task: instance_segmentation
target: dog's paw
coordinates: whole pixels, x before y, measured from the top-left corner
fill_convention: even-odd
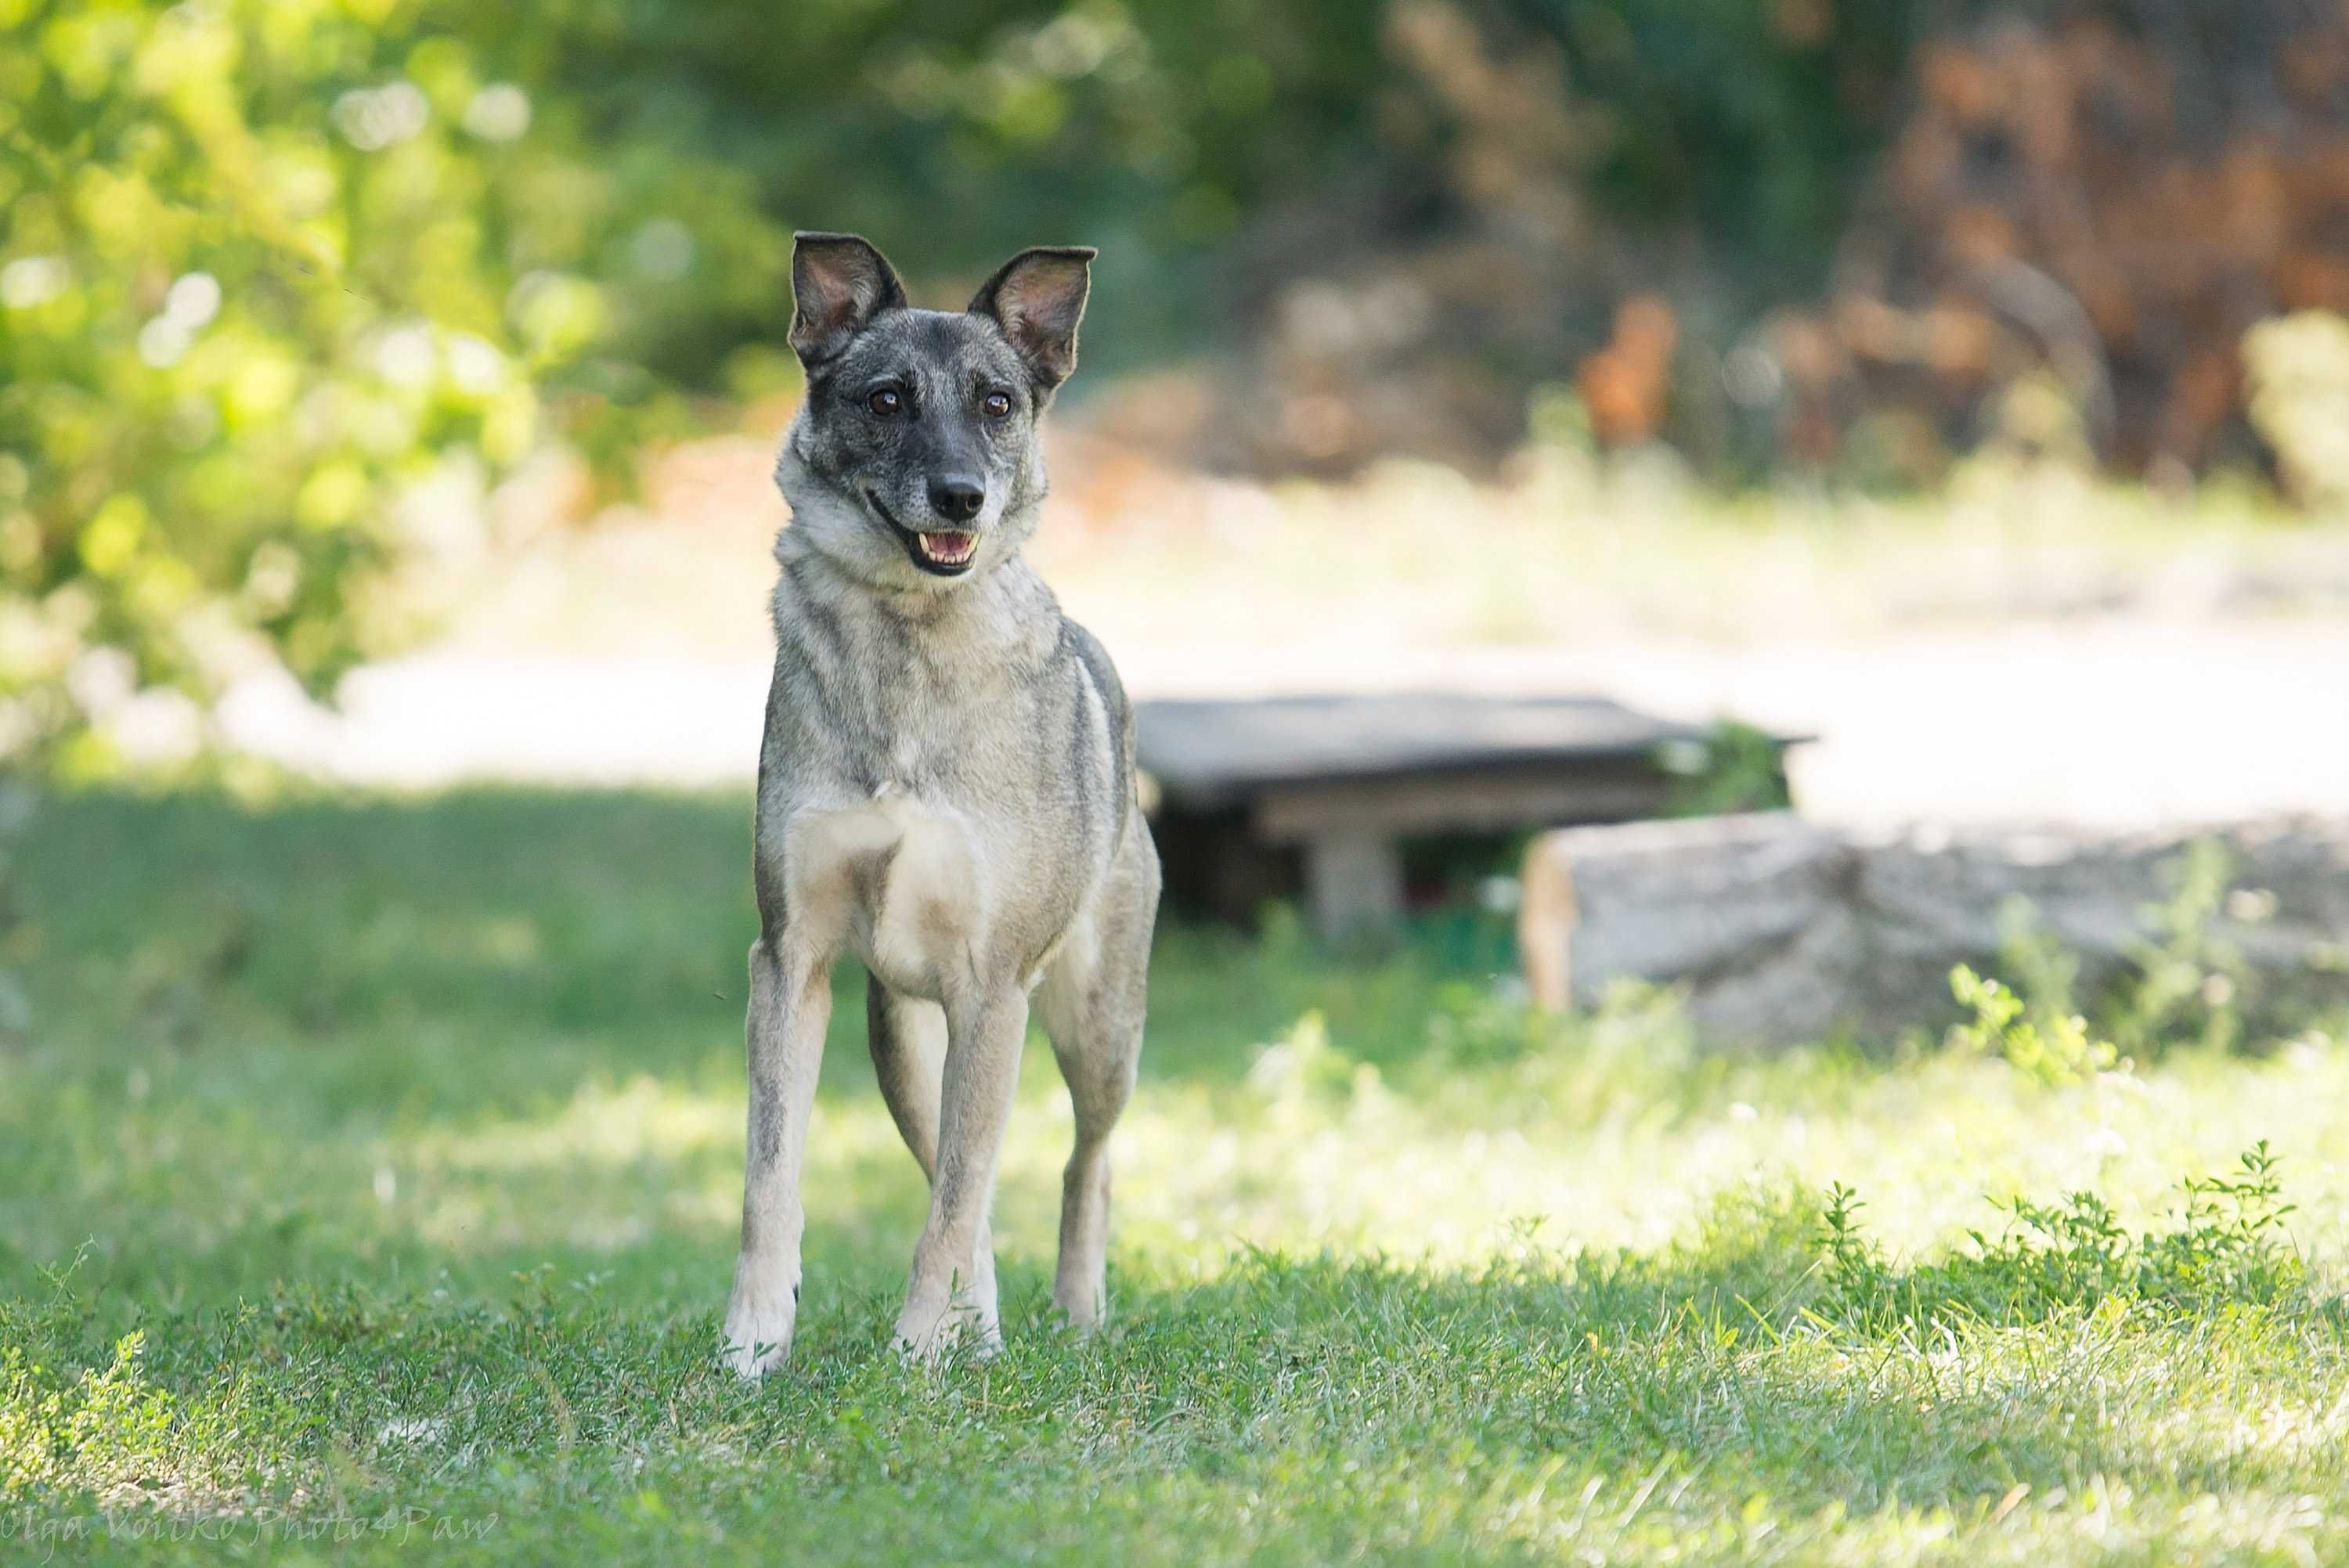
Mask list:
[[[893,1337],[895,1349],[910,1363],[934,1367],[950,1359],[989,1360],[1004,1347],[999,1321],[984,1317],[968,1305],[957,1302],[934,1310],[910,1303],[899,1318]]]
[[[1103,1330],[1105,1315],[1101,1293],[1096,1289],[1082,1289],[1065,1292],[1056,1288],[1048,1321],[1054,1331],[1071,1338],[1088,1338],[1097,1336]]]
[[[785,1294],[761,1289],[740,1276],[740,1273],[725,1319],[723,1362],[745,1380],[755,1381],[782,1365],[788,1357],[794,1325],[797,1294],[796,1286]]]
[[[722,1356],[723,1364],[744,1381],[753,1383],[761,1381],[766,1374],[781,1367],[789,1355],[787,1346],[755,1339],[748,1342],[736,1342],[730,1336]]]
[[[1056,1307],[1045,1315],[1044,1325],[1047,1331],[1059,1338],[1074,1343],[1080,1343],[1102,1337],[1106,1331],[1104,1320],[1097,1315],[1081,1315]]]

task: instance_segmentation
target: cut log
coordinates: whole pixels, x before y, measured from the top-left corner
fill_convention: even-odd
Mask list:
[[[2338,975],[2349,963],[2349,821],[2302,820],[2117,836],[2054,829],[1854,834],[1775,813],[1566,829],[1537,838],[1526,857],[1519,931],[1521,958],[1537,1001],[1546,1007],[1594,1005],[1613,983],[1628,979],[1682,988],[1699,1028],[1719,1041],[1786,1042],[1817,1038],[1844,1027],[1879,1037],[1951,1016],[1947,975],[1957,963],[1992,967],[2021,909],[2080,963],[2083,988],[2094,988],[2127,966],[2152,936],[2151,913],[2175,897],[2175,868],[2198,840],[2215,840],[2228,854],[2236,897],[2213,917],[2209,935],[2233,946],[2255,973]]]

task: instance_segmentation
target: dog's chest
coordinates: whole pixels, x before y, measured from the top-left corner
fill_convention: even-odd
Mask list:
[[[978,966],[989,943],[993,912],[980,825],[961,810],[885,783],[868,800],[832,807],[804,806],[793,813],[787,830],[785,861],[793,915],[846,944],[893,990],[932,998]]]

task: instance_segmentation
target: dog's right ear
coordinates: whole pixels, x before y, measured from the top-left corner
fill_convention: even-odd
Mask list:
[[[907,298],[895,272],[878,250],[860,236],[820,232],[797,232],[792,271],[795,314],[789,340],[803,364],[811,368],[838,355],[872,317],[885,310],[905,306]]]

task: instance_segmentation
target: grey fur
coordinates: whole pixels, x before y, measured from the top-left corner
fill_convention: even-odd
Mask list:
[[[748,1156],[740,1253],[724,1328],[729,1361],[747,1377],[767,1372],[788,1354],[801,1277],[800,1175],[836,954],[854,953],[871,975],[867,1026],[884,1099],[933,1190],[896,1334],[902,1346],[926,1357],[959,1337],[985,1351],[1001,1339],[988,1213],[1032,996],[1075,1105],[1076,1146],[1067,1167],[1055,1306],[1073,1327],[1100,1320],[1109,1197],[1106,1139],[1132,1088],[1140,1046],[1160,867],[1134,797],[1133,717],[1110,659],[1019,556],[1047,490],[1037,423],[1074,362],[1090,251],[1046,248],[1015,256],[960,314],[913,309],[880,253],[854,236],[802,234],[794,259],[795,345],[808,371],[808,395],[784,441],[775,473],[794,516],[777,542],[776,661],[762,749],[752,861],[762,932],[750,954]],[[935,542],[969,546],[967,564],[938,556]]]

